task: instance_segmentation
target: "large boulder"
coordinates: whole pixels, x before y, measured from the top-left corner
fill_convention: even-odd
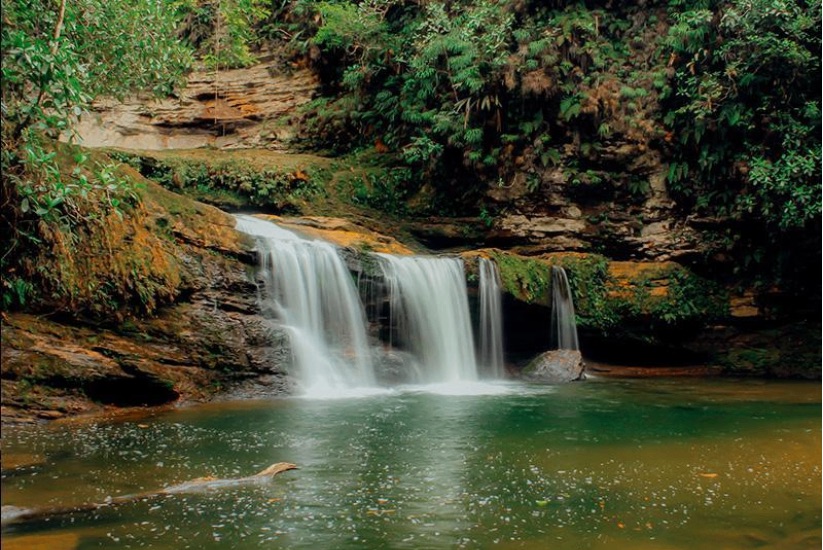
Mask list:
[[[584,366],[581,353],[576,350],[567,350],[563,349],[544,352],[531,361],[522,372],[523,378],[528,381],[549,384],[559,384],[583,379]]]

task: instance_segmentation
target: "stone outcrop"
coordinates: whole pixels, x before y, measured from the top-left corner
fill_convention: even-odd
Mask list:
[[[522,372],[522,376],[526,381],[548,384],[559,384],[579,380],[583,378],[584,367],[580,351],[574,350],[552,350],[543,353],[529,362]]]
[[[319,216],[285,217],[266,215],[259,215],[258,217],[272,221],[285,228],[307,237],[321,239],[345,248],[352,248],[364,251],[400,255],[410,255],[414,252],[407,246],[391,236],[385,235],[352,221],[339,218]]]
[[[608,249],[610,257],[619,260],[691,261],[707,249],[701,237],[701,221],[681,218],[675,210],[675,202],[669,197],[666,185],[666,166],[658,153],[636,144],[616,143],[587,160],[593,167],[585,173],[574,172],[562,162],[557,166],[543,167],[527,154],[508,182],[488,188],[487,197],[496,204],[502,213],[495,217],[486,244],[530,254],[553,252],[592,252]]]
[[[215,71],[197,70],[189,75],[187,85],[174,97],[155,99],[148,97],[130,97],[121,102],[113,100],[101,100],[94,104],[94,111],[84,116],[76,128],[78,143],[90,147],[109,147],[150,150],[195,148],[207,146],[219,148],[250,147],[279,149],[293,136],[292,128],[279,120],[294,113],[296,108],[310,100],[319,86],[317,76],[307,69],[286,66],[274,56],[262,56],[259,63],[247,68]]]
[[[234,218],[216,209],[185,199],[146,181],[144,201],[147,227],[162,227],[169,237],[164,242],[176,263],[180,278],[172,303],[159,306],[155,315],[113,319],[77,318],[9,313],[2,318],[2,419],[48,418],[115,407],[161,405],[182,400],[204,400],[250,380],[264,382],[266,395],[282,394],[288,387],[286,372],[290,354],[287,335],[260,317],[257,301],[257,285],[248,277],[256,260],[249,240],[234,229]],[[106,263],[118,264],[130,248],[111,249]]]

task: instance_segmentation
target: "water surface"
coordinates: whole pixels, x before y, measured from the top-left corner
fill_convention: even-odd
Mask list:
[[[4,472],[2,504],[32,507],[104,501],[107,497],[142,492],[204,476],[243,477],[279,461],[295,462],[301,469],[284,473],[268,483],[199,494],[170,495],[156,500],[9,527],[3,534],[3,548],[32,547],[39,539],[56,548],[62,541],[83,548],[488,548],[798,548],[821,548],[821,401],[819,384],[763,382],[607,379],[550,388],[518,385],[478,386],[467,392],[402,390],[345,399],[313,400],[298,398],[213,404],[176,410],[130,420],[70,422],[33,427],[3,428],[3,459],[24,455],[39,457],[43,463]]]

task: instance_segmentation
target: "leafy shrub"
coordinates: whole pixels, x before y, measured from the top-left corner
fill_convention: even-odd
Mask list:
[[[231,160],[204,161],[181,158],[157,159],[136,155],[120,154],[118,158],[125,162],[138,165],[140,172],[145,176],[172,190],[182,192],[202,201],[215,203],[221,206],[239,208],[246,206],[255,206],[286,210],[298,209],[300,201],[323,195],[325,191],[323,184],[327,176],[322,169],[288,170],[276,168],[259,168]]]

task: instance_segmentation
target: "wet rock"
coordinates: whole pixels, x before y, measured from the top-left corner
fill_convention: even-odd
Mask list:
[[[253,244],[234,229],[234,218],[222,212],[171,193],[145,181],[145,227],[153,227],[152,219],[174,219],[173,238],[161,239],[164,252],[174,260],[179,276],[174,296],[157,305],[152,315],[131,315],[118,319],[76,316],[38,316],[8,312],[2,318],[2,419],[17,422],[30,418],[50,419],[72,414],[91,412],[107,407],[155,406],[182,400],[208,400],[237,380],[262,376],[285,377],[290,355],[286,335],[260,317],[257,286],[250,278],[249,249]],[[117,265],[125,252],[113,246],[101,260],[99,265]],[[271,384],[271,393],[284,391],[285,384]],[[139,244],[146,248],[152,243],[143,238]]]
[[[444,218],[430,217],[424,221],[418,220],[405,223],[405,227],[413,237],[429,248],[439,250],[456,247],[477,246],[483,243],[487,229],[478,218]]]
[[[416,361],[413,355],[407,352],[400,350],[389,350],[380,354],[375,360],[375,373],[378,383],[387,385],[391,385],[410,382],[413,378],[413,374],[416,368]]]
[[[522,372],[522,377],[528,381],[549,384],[559,384],[583,379],[584,366],[581,353],[576,350],[552,350],[541,354],[530,362]]]
[[[299,218],[264,215],[257,215],[261,218],[269,220],[285,228],[307,237],[321,239],[346,248],[398,255],[410,255],[413,251],[393,237],[385,235],[351,221],[339,218],[319,216],[304,216]]]

